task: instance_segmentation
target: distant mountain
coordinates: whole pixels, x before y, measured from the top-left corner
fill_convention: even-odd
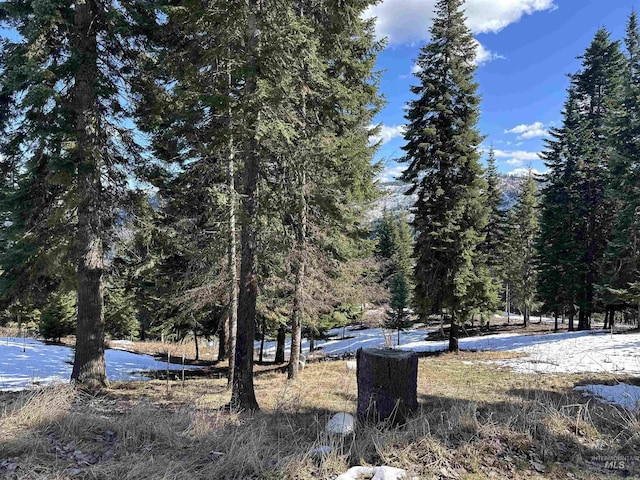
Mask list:
[[[392,213],[408,212],[416,199],[415,195],[410,196],[405,194],[409,187],[408,184],[398,180],[387,182],[382,182],[380,186],[384,193],[382,197],[372,205],[369,215],[369,218],[373,223],[380,219],[385,210]],[[502,190],[505,209],[509,209],[515,203],[520,186],[523,182],[525,178],[516,176],[504,175],[500,175],[500,186]]]

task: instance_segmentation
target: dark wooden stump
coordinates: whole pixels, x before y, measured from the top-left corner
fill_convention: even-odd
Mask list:
[[[417,408],[417,383],[418,357],[415,352],[396,350],[366,349],[359,349],[357,353],[357,377],[358,391],[357,414],[358,420],[362,422],[371,421],[377,422],[389,419],[394,423],[403,423],[409,413]]]

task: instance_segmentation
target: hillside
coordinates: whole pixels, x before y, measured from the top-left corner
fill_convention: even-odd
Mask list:
[[[380,187],[385,193],[382,198],[373,204],[370,215],[370,219],[374,222],[380,218],[385,210],[392,212],[408,212],[415,199],[415,195],[411,196],[405,195],[410,185],[399,180],[380,183]],[[515,203],[518,190],[524,179],[523,177],[519,177],[507,175],[500,175],[500,184],[503,194],[504,207],[508,209]]]

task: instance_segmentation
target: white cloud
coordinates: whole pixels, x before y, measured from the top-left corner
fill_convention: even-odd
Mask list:
[[[369,137],[370,142],[373,144],[380,142],[380,145],[383,145],[389,142],[395,138],[402,137],[407,127],[404,125],[391,126],[381,125],[378,133]],[[369,127],[372,129],[377,127],[373,125]]]
[[[504,133],[519,134],[517,138],[520,139],[530,139],[532,138],[546,136],[548,132],[545,128],[545,125],[541,122],[535,122],[532,124],[522,124],[515,127],[511,129],[505,130]]]
[[[476,40],[476,54],[475,61],[476,65],[480,66],[490,62],[497,59],[505,59],[505,57],[489,50],[488,50],[481,44]]]
[[[383,2],[368,9],[365,13],[365,17],[377,17],[376,26],[376,32],[379,37],[388,37],[390,44],[411,44],[426,40],[429,36],[429,29],[433,15],[435,0],[384,0]],[[468,26],[474,34],[492,32],[498,32],[510,24],[519,21],[522,16],[532,14],[539,11],[555,9],[554,0],[468,0],[464,6],[466,13]]]
[[[383,182],[391,182],[397,179],[405,170],[407,166],[401,165],[397,165],[393,167],[388,167],[384,170],[378,175],[378,179]]]
[[[517,177],[525,177],[528,175],[529,169],[535,175],[541,175],[547,172],[545,171],[540,171],[536,169],[522,168],[518,168],[506,173],[508,174],[506,175]]]
[[[491,51],[485,48],[481,43],[474,39],[474,41],[476,44],[476,55],[474,63],[478,66],[481,66],[494,60],[501,59],[505,59],[505,57],[501,55]],[[411,73],[415,75],[416,74],[423,70],[417,63],[413,63],[411,70]]]
[[[519,150],[499,150],[494,150],[495,158],[502,159],[506,159],[505,163],[509,165],[518,166],[522,165],[526,162],[530,161],[539,160],[538,152],[525,151]]]

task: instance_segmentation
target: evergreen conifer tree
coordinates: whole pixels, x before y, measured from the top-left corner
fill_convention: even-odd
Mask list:
[[[418,197],[413,209],[416,234],[415,255],[415,285],[414,302],[422,318],[446,308],[451,318],[450,350],[457,350],[457,324],[466,319],[473,308],[470,289],[482,273],[477,267],[478,246],[483,241],[488,212],[483,194],[487,185],[482,176],[478,148],[482,138],[477,129],[480,100],[474,78],[476,67],[474,63],[476,44],[465,23],[461,0],[439,0],[436,4],[430,42],[421,49],[417,62],[420,71],[417,75],[420,84],[411,89],[418,98],[410,103],[407,115],[406,145],[404,161],[409,164],[402,178],[412,184],[408,193],[416,192]]]
[[[624,59],[617,41],[611,41],[607,31],[602,28],[597,31],[593,40],[582,57],[582,69],[572,77],[572,87],[575,91],[578,119],[574,132],[575,168],[568,179],[567,186],[570,190],[570,207],[577,216],[571,232],[575,247],[576,263],[580,264],[576,304],[580,307],[578,329],[589,329],[592,312],[596,305],[596,285],[601,282],[604,255],[612,230],[611,216],[615,207],[606,196],[605,192],[613,151],[611,139],[614,134],[614,126],[620,113],[621,74],[625,71]]]
[[[506,232],[507,214],[504,207],[503,193],[500,184],[500,177],[497,170],[495,154],[493,147],[488,151],[487,166],[485,173],[485,178],[487,183],[486,200],[489,210],[488,220],[484,230],[485,238],[480,249],[486,257],[486,264],[495,280],[500,286],[503,279],[503,275],[501,268],[504,264],[504,259],[506,244]]]
[[[7,235],[12,248],[1,257],[2,265],[21,265],[17,270],[34,272],[52,256],[66,258],[61,264],[76,266],[77,316],[76,345],[72,379],[88,389],[99,389],[107,383],[104,359],[104,328],[103,295],[104,252],[111,242],[110,236],[117,212],[127,208],[130,176],[143,161],[130,126],[135,99],[131,87],[140,73],[140,53],[145,52],[150,21],[154,14],[136,2],[95,0],[44,4],[30,0],[20,3],[4,2],[0,5],[1,17],[18,33],[18,39],[5,39],[0,59],[0,96],[2,100],[2,165],[12,184],[3,187],[4,210],[10,211],[12,223]],[[3,269],[6,275],[14,275],[16,268]]]
[[[631,298],[629,287],[639,280],[638,274],[640,266],[640,194],[640,169],[638,163],[640,156],[640,73],[640,34],[636,12],[634,10],[629,17],[626,31],[625,44],[627,52],[627,66],[623,80],[622,97],[622,108],[615,124],[615,134],[611,138],[615,151],[611,154],[609,173],[606,192],[609,204],[616,213],[611,238],[606,250],[602,281],[604,288],[605,301],[610,311],[623,307],[629,300],[637,305],[638,299]]]
[[[516,203],[512,208],[509,217],[509,227],[510,231],[509,244],[509,271],[510,283],[513,287],[512,293],[519,308],[523,314],[525,327],[529,326],[529,321],[532,308],[535,304],[536,296],[536,258],[535,241],[539,232],[536,191],[536,183],[530,170],[521,188]]]

